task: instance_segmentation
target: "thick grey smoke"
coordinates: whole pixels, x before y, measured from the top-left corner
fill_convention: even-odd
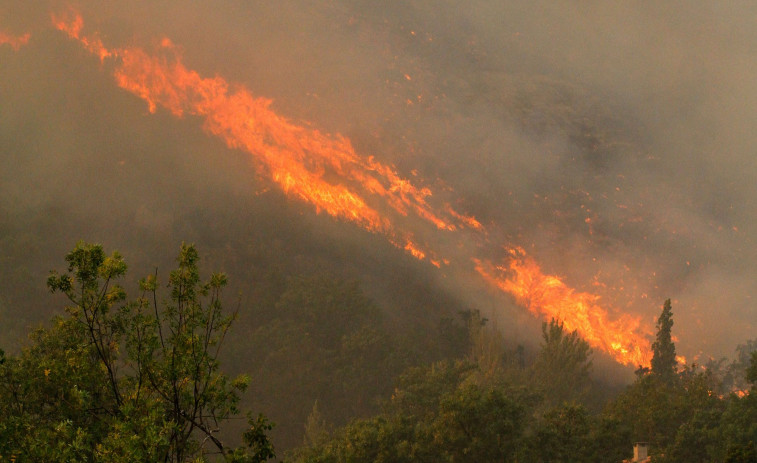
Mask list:
[[[757,318],[751,295],[756,275],[757,169],[754,123],[757,118],[757,6],[752,2],[481,1],[414,1],[378,2],[351,0],[227,1],[209,2],[146,2],[78,1],[72,5],[107,44],[150,46],[166,35],[183,50],[185,63],[207,76],[218,74],[274,101],[273,108],[282,115],[350,138],[358,151],[395,165],[403,177],[414,178],[412,172],[485,224],[496,224],[497,236],[489,237],[493,249],[508,244],[522,245],[551,273],[559,274],[580,290],[597,291],[618,310],[639,314],[651,329],[665,297],[672,297],[680,352],[687,356],[729,353],[737,343],[754,336]],[[229,193],[252,203],[264,188],[243,153],[232,151],[203,133],[197,120],[178,120],[162,112],[149,116],[145,103],[115,87],[107,68],[50,27],[50,13],[70,8],[64,3],[1,1],[0,31],[33,34],[28,44],[17,52],[0,44],[0,147],[4,166],[0,173],[0,209],[20,217],[50,207],[71,221],[50,232],[62,254],[73,239],[89,236],[110,243],[114,236],[140,247],[135,235],[181,238],[180,215],[219,206],[213,201]],[[481,296],[470,304],[497,304]]]

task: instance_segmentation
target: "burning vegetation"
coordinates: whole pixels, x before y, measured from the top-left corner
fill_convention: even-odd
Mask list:
[[[88,0],[62,14],[41,2],[9,9],[0,2],[0,148],[5,160],[0,179],[0,461],[266,461],[277,455],[293,462],[388,461],[624,461],[633,442],[649,442],[653,461],[755,462],[757,339],[738,346],[735,360],[713,358],[754,333],[755,217],[754,112],[752,24],[757,8],[742,4],[737,18],[725,9],[600,3],[577,9],[571,2],[539,0],[532,6],[474,0],[462,11],[449,2],[326,1],[141,3],[126,8]],[[38,283],[71,243],[83,238],[121,248],[145,279],[130,280],[119,252],[106,256],[101,245],[81,242],[65,257],[69,270],[51,274],[47,288],[68,297],[52,304]],[[198,248],[209,265],[229,273],[236,311],[221,311],[224,274],[200,278]],[[17,341],[59,305],[67,304],[64,314]],[[181,245],[178,270],[164,273],[182,239],[199,245]],[[264,412],[240,420],[240,409]]]
[[[243,150],[250,154],[265,175],[289,196],[313,205],[317,211],[354,224],[368,231],[383,235],[393,244],[419,260],[426,260],[439,268],[453,261],[434,247],[429,239],[423,245],[414,240],[417,235],[465,233],[464,238],[474,239],[479,247],[486,246],[487,237],[496,231],[493,225],[485,227],[471,215],[456,211],[448,204],[434,206],[434,195],[430,188],[416,185],[398,175],[395,168],[357,153],[348,139],[295,124],[270,109],[271,100],[253,96],[249,90],[229,83],[221,77],[206,78],[185,66],[171,41],[163,38],[160,48],[151,54],[140,48],[108,49],[96,34],[83,34],[83,19],[78,14],[69,20],[54,18],[56,27],[81,43],[84,48],[101,59],[112,58],[116,61],[114,75],[119,86],[145,100],[152,114],[160,107],[179,117],[188,115],[201,117],[208,132],[222,139],[230,148]],[[496,276],[491,273],[492,264],[485,264],[476,256],[463,257],[454,264],[466,267],[473,264],[477,272],[492,286],[513,296],[516,302],[536,315],[561,320],[568,329],[575,330],[595,348],[607,353],[620,363],[627,365],[647,365],[651,356],[639,319],[627,315],[612,321],[608,311],[599,305],[599,296],[573,290],[557,277],[544,275],[537,263],[520,249],[510,253],[507,271]],[[418,221],[404,219],[410,214]]]
[[[0,46],[4,45],[8,45],[12,48],[17,51],[23,46],[27,44],[31,35],[30,33],[26,33],[22,35],[18,36],[11,35],[5,32],[0,31]]]

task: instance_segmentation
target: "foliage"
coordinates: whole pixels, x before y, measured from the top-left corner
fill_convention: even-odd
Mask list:
[[[286,427],[291,436],[307,435],[306,445],[291,454],[295,462],[459,462],[474,461],[593,462],[620,461],[629,457],[633,441],[649,440],[654,462],[692,461],[754,462],[757,437],[757,355],[752,342],[739,346],[737,360],[720,368],[678,367],[675,361],[672,310],[667,300],[660,316],[653,364],[601,412],[592,405],[591,349],[576,333],[567,333],[556,319],[543,324],[541,349],[532,357],[509,345],[499,332],[475,310],[460,312],[462,323],[444,317],[436,328],[448,338],[436,344],[448,360],[413,366],[412,339],[401,340],[356,282],[320,275],[281,279],[263,303],[271,305],[259,327],[244,334],[249,350],[261,353],[257,359],[244,359],[255,368],[254,396],[258,405],[272,403],[275,397],[287,396]],[[276,457],[270,438],[274,425],[263,415],[249,415],[238,449],[225,444],[224,421],[239,412],[241,395],[250,381],[244,374],[233,380],[220,370],[219,353],[235,317],[222,312],[221,293],[227,278],[219,274],[201,282],[196,249],[182,245],[176,270],[170,273],[164,296],[155,274],[140,281],[140,296],[131,300],[119,283],[128,269],[118,252],[107,256],[100,246],[81,243],[66,258],[68,271],[51,274],[47,285],[70,300],[65,314],[30,334],[31,343],[17,354],[0,353],[0,457],[20,461],[198,461],[263,462]],[[739,393],[726,393],[740,385]],[[379,398],[388,398],[381,409]]]
[[[590,374],[592,363],[590,359],[591,350],[587,342],[580,338],[577,332],[566,333],[563,326],[559,321],[552,319],[549,323],[543,322],[542,327],[543,342],[532,368],[533,380],[537,388],[544,393],[546,405],[551,407],[560,405],[566,402],[584,399],[591,385]]]
[[[752,384],[752,389],[757,388],[757,349],[751,353],[750,365],[746,372],[746,380]]]
[[[602,413],[594,414],[585,406],[591,364],[589,347],[574,333],[566,334],[561,324],[554,320],[543,325],[543,344],[532,364],[524,366],[529,375],[518,374],[506,350],[487,336],[497,332],[475,323],[471,338],[471,351],[467,360],[449,361],[409,369],[399,378],[398,385],[383,412],[371,418],[358,420],[329,434],[321,432],[318,438],[292,455],[295,462],[351,462],[366,461],[397,462],[460,462],[517,461],[540,462],[595,462],[622,461],[630,456],[634,441],[649,441],[654,462],[754,462],[754,444],[757,440],[757,394],[717,396],[718,380],[711,372],[694,365],[680,369],[671,378],[659,373],[661,369],[640,372],[635,382],[609,403]],[[663,349],[672,352],[672,314],[667,303],[659,340],[671,336],[671,348]]]
[[[278,446],[293,447],[301,444],[307,418],[317,400],[320,420],[327,426],[346,424],[351,418],[369,415],[378,411],[379,399],[388,397],[392,390],[392,381],[409,363],[396,337],[385,328],[382,316],[375,304],[368,299],[355,281],[337,279],[326,275],[295,277],[288,279],[278,297],[272,300],[276,310],[275,318],[250,331],[246,339],[249,350],[260,354],[250,362],[256,377],[262,377],[252,387],[257,407],[265,409],[280,425],[280,432],[276,435]]]
[[[719,440],[725,447],[725,461],[740,462],[757,462],[757,395],[754,388],[750,393],[740,397],[735,394],[730,395],[726,401],[725,410],[721,417],[719,430]]]
[[[671,302],[668,298],[664,303],[662,312],[657,321],[657,333],[655,342],[652,345],[653,353],[653,357],[651,361],[651,373],[664,381],[669,382],[673,381],[675,378],[677,364],[675,346],[672,340],[672,329],[673,323]]]
[[[411,368],[403,377],[384,413],[370,419],[359,420],[338,431],[336,435],[322,444],[301,450],[295,457],[295,461],[320,462],[414,462],[418,461],[437,462],[469,462],[508,461],[514,457],[521,445],[524,424],[527,420],[528,401],[523,393],[515,393],[494,385],[478,384],[473,381],[475,366],[463,361],[436,363],[428,367]]]
[[[750,383],[757,381],[757,371],[751,370],[752,357],[757,350],[757,339],[753,339],[737,346],[735,350],[735,356],[733,360],[729,362],[725,357],[718,360],[710,360],[704,365],[707,370],[712,371],[721,383],[720,393],[725,394],[738,391],[747,391],[750,387]],[[750,380],[750,371],[753,371],[751,374],[752,379]]]
[[[224,274],[214,274],[204,283],[200,281],[197,250],[192,246],[181,245],[177,269],[171,272],[168,280],[169,296],[159,304],[157,276],[153,275],[140,281],[141,296],[131,301],[116,280],[125,275],[128,266],[116,251],[108,257],[100,246],[80,242],[66,257],[69,269],[64,274],[52,272],[47,283],[52,292],[62,292],[71,304],[66,309],[67,315],[57,317],[50,328],[36,330],[31,336],[32,344],[18,355],[10,357],[0,367],[0,441],[14,444],[0,449],[0,455],[34,461],[199,461],[212,454],[222,455],[233,461],[264,461],[274,456],[266,435],[271,425],[262,417],[250,421],[250,428],[243,437],[247,447],[233,450],[218,438],[219,424],[237,412],[239,395],[247,386],[249,378],[242,376],[232,380],[220,370],[218,357],[222,343],[235,317],[223,314],[220,296],[227,279]]]
[[[672,316],[669,299],[664,305],[658,324],[657,341],[654,346],[654,358],[651,371],[640,371],[636,381],[607,407],[606,415],[631,427],[629,446],[632,441],[649,441],[655,462],[669,462],[750,461],[753,444],[757,439],[757,402],[755,395],[742,391],[721,396],[717,393],[722,390],[721,377],[710,369],[703,369],[695,365],[676,371],[675,350],[671,334]],[[732,377],[749,376],[748,372],[734,373]]]
[[[591,435],[593,420],[584,407],[576,404],[566,403],[547,411],[537,423],[532,435],[528,441],[526,451],[527,461],[535,462],[562,462],[589,461],[592,455],[593,448]]]

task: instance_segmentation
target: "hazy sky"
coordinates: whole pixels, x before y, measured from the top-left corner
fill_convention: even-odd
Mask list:
[[[679,351],[687,356],[729,354],[736,344],[757,336],[757,312],[751,297],[757,275],[757,163],[755,123],[757,116],[757,6],[754,2],[471,1],[464,3],[434,0],[381,2],[363,0],[152,2],[77,1],[24,2],[0,0],[0,32],[10,36],[32,35],[17,51],[8,43],[0,46],[0,212],[12,214],[53,206],[72,213],[85,236],[94,223],[127,224],[160,233],[177,233],[180,211],[214,208],[215,191],[232,191],[252,201],[267,187],[245,155],[210,137],[192,117],[177,119],[162,110],[150,115],[143,100],[118,88],[112,76],[112,64],[100,62],[51,26],[51,13],[79,10],[89,32],[98,31],[106,46],[154,48],[167,36],[180,49],[185,64],[205,76],[219,76],[271,101],[273,111],[301,125],[347,136],[358,153],[395,166],[398,173],[438,192],[442,199],[491,228],[486,253],[500,254],[503,245],[522,245],[548,272],[559,275],[578,290],[597,291],[614,311],[638,314],[650,330],[665,298],[672,298]],[[475,306],[489,307],[506,303],[486,293],[474,294],[465,282],[454,281]],[[479,244],[451,240],[438,247],[462,255]],[[444,273],[428,266],[442,282],[463,277],[451,269]]]

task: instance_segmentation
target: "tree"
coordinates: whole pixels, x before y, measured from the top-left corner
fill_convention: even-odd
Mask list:
[[[752,384],[752,389],[757,389],[757,350],[750,353],[750,364],[746,371],[746,380]]]
[[[580,405],[565,403],[550,410],[544,414],[536,425],[527,447],[527,461],[556,463],[565,462],[589,461],[592,456],[592,437],[591,432],[593,424],[592,419],[584,407]]]
[[[731,463],[757,463],[757,351],[753,351],[750,356],[750,364],[746,373],[747,380],[753,384],[750,391],[743,394],[731,394],[727,401],[727,407],[722,416],[722,423],[720,427],[720,441],[724,443],[726,447],[725,457],[724,461]]]
[[[552,406],[559,405],[566,401],[579,400],[585,397],[591,385],[590,374],[592,363],[590,359],[591,349],[587,342],[580,338],[577,332],[566,333],[563,324],[553,318],[549,323],[543,322],[542,327],[543,343],[532,368],[535,384],[545,395],[545,405]]]
[[[302,443],[305,424],[316,400],[323,420],[334,426],[344,425],[357,416],[368,416],[377,412],[380,399],[392,394],[393,380],[412,359],[399,344],[397,335],[386,328],[382,313],[355,281],[336,278],[325,274],[290,277],[280,295],[271,301],[276,306],[276,317],[267,323],[249,329],[246,334],[244,351],[258,352],[255,358],[246,361],[254,376],[261,379],[251,386],[255,404],[278,422],[292,424],[272,434],[279,447],[295,447]]]
[[[607,415],[630,426],[633,440],[650,442],[655,461],[721,461],[723,452],[720,419],[724,411],[724,402],[716,395],[719,385],[712,372],[694,365],[685,367],[678,371],[674,344],[672,340],[672,309],[669,298],[663,305],[662,312],[657,322],[658,330],[656,340],[653,344],[653,356],[650,369],[638,369],[636,381],[608,407]]]
[[[303,449],[295,455],[294,461],[305,462],[452,462],[490,462],[513,461],[522,445],[531,399],[524,391],[514,391],[489,384],[476,384],[475,365],[462,361],[437,363],[427,367],[413,367],[404,374],[384,413],[369,419],[358,420],[339,430],[329,439]]]
[[[217,454],[229,461],[250,462],[266,461],[274,456],[266,433],[272,426],[263,416],[249,417],[249,428],[242,437],[246,447],[234,449],[224,444],[218,436],[220,423],[238,412],[239,398],[250,380],[244,375],[232,380],[220,370],[219,352],[235,316],[222,313],[221,292],[227,281],[224,274],[213,274],[206,283],[201,282],[198,267],[199,255],[193,246],[181,245],[177,269],[171,272],[168,280],[169,296],[159,304],[157,276],[152,275],[140,281],[141,296],[129,302],[124,289],[115,282],[126,274],[127,266],[117,251],[107,257],[101,246],[80,242],[66,257],[69,269],[64,273],[52,272],[48,280],[50,291],[63,293],[71,304],[66,308],[67,316],[57,317],[51,328],[38,330],[32,334],[32,345],[0,366],[0,441],[14,441],[15,449],[0,449],[20,455],[25,459],[43,461],[203,461],[207,455]]]
[[[671,333],[673,324],[671,302],[668,298],[664,303],[662,312],[657,321],[657,332],[656,339],[652,346],[653,350],[653,357],[651,363],[651,373],[658,378],[669,383],[673,381],[676,377],[676,370],[677,364],[675,346],[673,342]]]
[[[757,339],[753,339],[738,345],[735,350],[735,357],[730,361],[726,357],[716,360],[712,359],[705,363],[704,367],[709,370],[721,381],[720,394],[726,394],[739,391],[744,392],[750,388],[750,382],[747,378],[748,375],[753,353],[757,351]],[[753,383],[757,378],[757,370],[753,373],[754,377]]]
[[[451,317],[442,317],[439,322],[439,332],[438,336],[439,342],[440,352],[443,358],[459,358],[469,353],[472,348],[475,350],[476,338],[482,334],[488,320],[482,317],[478,309],[469,309],[458,312],[459,319]]]

